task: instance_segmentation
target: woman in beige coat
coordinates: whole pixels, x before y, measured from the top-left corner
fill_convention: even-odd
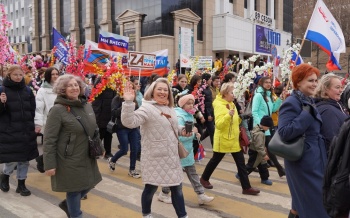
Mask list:
[[[178,134],[189,137],[192,133],[186,134],[184,129],[178,126],[177,117],[174,108],[173,96],[169,85],[166,78],[160,78],[153,82],[145,94],[142,106],[134,112],[135,104],[133,100],[135,96],[135,92],[128,83],[124,91],[124,102],[122,106],[121,120],[124,126],[128,128],[135,128],[140,126],[141,134],[141,163],[142,179],[145,186],[141,199],[143,217],[152,218],[151,211],[151,205],[153,196],[159,186],[165,186],[170,187],[171,193],[172,203],[179,218],[187,217],[182,190],[182,186],[183,174],[178,153]]]

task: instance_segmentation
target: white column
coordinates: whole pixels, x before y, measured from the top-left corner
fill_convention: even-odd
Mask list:
[[[272,19],[276,19],[274,17],[274,0],[267,0],[268,2],[268,17],[269,15]]]
[[[252,18],[253,14],[254,16],[254,10],[255,12],[254,8],[255,4],[254,0],[247,0],[247,5],[248,17]]]

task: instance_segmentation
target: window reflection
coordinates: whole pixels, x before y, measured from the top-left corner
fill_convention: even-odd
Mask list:
[[[84,26],[86,21],[86,0],[79,0],[78,4],[79,12],[79,20],[80,38],[80,44],[85,44],[85,30]]]
[[[112,21],[113,29],[115,26],[115,32],[119,33],[119,24],[114,19],[126,10],[129,9],[145,14],[146,14],[142,23],[141,32],[141,36],[149,36],[159,34],[174,35],[174,20],[171,12],[177,10],[188,8],[190,9],[199,16],[203,17],[203,0],[183,0],[179,1],[169,0],[136,0],[128,1],[112,0],[112,8],[114,8],[114,13],[112,10]],[[202,20],[198,23],[198,27],[197,38],[199,40],[203,40],[203,21]]]
[[[286,0],[284,1],[283,2],[283,31],[289,32],[292,33],[293,31],[293,0]]]
[[[94,17],[95,33],[95,41],[98,42],[100,30],[101,30],[100,23],[102,19],[102,1],[100,0],[94,0]]]
[[[61,0],[60,3],[60,9],[61,7],[60,13],[60,17],[61,25],[60,32],[63,37],[67,37],[70,33],[71,21],[71,0]]]

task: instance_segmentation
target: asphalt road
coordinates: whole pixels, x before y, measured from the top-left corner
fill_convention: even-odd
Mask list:
[[[237,169],[231,155],[226,155],[213,174],[210,180],[215,189],[205,191],[207,195],[215,197],[214,201],[207,205],[199,206],[197,200],[197,196],[186,176],[183,185],[183,190],[187,213],[190,218],[210,218],[221,217],[234,218],[238,217],[249,218],[284,218],[288,216],[291,200],[289,190],[286,181],[286,177],[280,178],[275,168],[270,168],[270,178],[273,182],[273,186],[268,186],[260,183],[259,174],[253,172],[249,177],[252,186],[260,189],[261,193],[257,196],[249,196],[241,194],[241,187],[239,182],[235,177]],[[116,217],[125,218],[142,217],[141,210],[141,195],[143,188],[142,180],[133,178],[128,176],[129,155],[123,157],[118,161],[114,172],[109,172],[107,160],[102,159],[98,160],[99,167],[103,177],[103,181],[96,186],[88,195],[88,199],[82,201],[82,210],[86,218],[95,217]],[[31,196],[23,197],[15,192],[17,184],[15,173],[10,177],[10,184],[11,188],[8,193],[0,192],[0,218],[43,218],[45,217],[62,218],[66,217],[64,212],[56,205],[65,198],[65,194],[51,191],[50,178],[40,173],[36,170],[36,162],[31,160],[27,182],[26,180],[27,188],[33,192]],[[157,201],[158,194],[161,189],[159,188],[153,199],[152,209],[152,213],[155,218],[162,218],[166,217],[175,218],[176,214],[171,204],[167,204]],[[207,155],[205,159],[196,163],[196,168],[199,175],[203,172],[206,165],[212,155],[211,147],[208,143],[208,140],[204,140],[204,145]],[[113,151],[116,152],[118,143],[114,135],[113,146]],[[136,170],[140,170],[140,162],[137,162]],[[42,150],[42,145],[39,145],[39,149]],[[0,165],[1,170],[4,166]]]

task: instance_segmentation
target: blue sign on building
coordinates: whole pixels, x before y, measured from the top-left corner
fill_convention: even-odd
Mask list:
[[[277,32],[275,32],[271,30],[271,31],[268,32],[268,43],[271,44],[277,45],[280,46],[281,42],[281,34]]]

